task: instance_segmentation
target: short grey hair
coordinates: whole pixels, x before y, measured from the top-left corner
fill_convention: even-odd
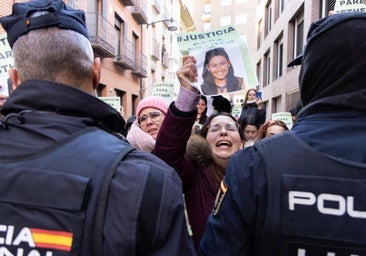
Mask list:
[[[54,27],[50,28],[34,30],[25,35],[20,37],[15,43],[13,47],[13,53],[15,66],[18,71],[20,79],[23,81],[31,79],[44,79],[54,81],[64,80],[75,83],[74,86],[78,86],[78,82],[92,78],[93,52],[89,40],[79,33],[69,30]]]

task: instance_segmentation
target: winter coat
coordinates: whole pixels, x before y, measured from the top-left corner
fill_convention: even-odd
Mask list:
[[[196,116],[196,110],[189,113],[179,111],[172,103],[161,127],[155,145],[154,154],[162,159],[176,170],[182,180],[186,203],[189,221],[192,227],[193,235],[193,240],[197,249],[206,225],[207,218],[212,210],[217,192],[219,187],[214,181],[211,175],[211,171],[208,165],[213,162],[210,148],[206,140],[199,135],[191,135],[191,128],[194,123]]]
[[[366,247],[365,237],[366,221],[364,193],[366,176],[366,138],[365,134],[366,112],[366,74],[364,70],[366,59],[361,53],[365,47],[365,36],[366,14],[361,12],[347,12],[328,16],[313,23],[309,29],[306,46],[304,50],[299,78],[300,95],[303,106],[291,131],[260,140],[251,147],[239,152],[231,158],[216,213],[209,217],[207,228],[201,243],[200,255],[256,255],[260,256],[269,255],[363,255]]]
[[[246,122],[247,119],[248,121],[250,120],[259,126],[265,122],[266,116],[266,112],[265,108],[262,108],[260,111],[254,101],[253,103],[249,103],[243,106],[241,112],[238,122],[241,126],[242,125]]]
[[[68,163],[64,153],[54,156],[54,164],[47,165],[47,170],[31,169],[40,165],[32,165],[34,158],[43,156],[52,153],[51,149],[60,142],[67,141],[77,134],[91,128],[101,132],[106,136],[122,142],[118,133],[125,124],[119,113],[107,104],[95,97],[74,87],[62,84],[41,80],[29,80],[22,83],[10,96],[4,105],[1,111],[5,117],[1,119],[0,134],[0,164],[7,165],[12,164],[16,167],[21,163],[25,163],[26,170],[43,173],[47,171],[53,172],[65,169],[66,174],[70,164],[76,168],[84,169],[93,161],[105,161],[100,157],[111,149],[107,139],[106,144],[100,143],[96,146],[91,143],[79,143],[77,147],[71,147],[67,154],[82,160]],[[107,200],[104,219],[97,219],[93,222],[86,223],[90,227],[102,224],[103,250],[106,255],[194,255],[195,251],[187,230],[180,178],[173,169],[151,154],[135,150],[122,161],[117,159],[116,168],[109,184],[105,189]],[[1,194],[2,204],[9,194]],[[64,201],[76,200],[76,198],[65,198],[68,194],[64,194]],[[97,172],[106,172],[108,169],[98,169]],[[0,178],[7,173],[0,172]],[[82,181],[86,179],[80,176],[78,180]],[[6,221],[2,216],[2,225]],[[11,223],[14,227],[20,223]],[[38,183],[39,187],[43,188],[42,183]],[[48,198],[47,192],[43,197]],[[92,167],[89,171],[96,171]],[[37,178],[31,175],[30,179]],[[49,213],[48,218],[53,216]],[[88,243],[93,244],[93,240]]]

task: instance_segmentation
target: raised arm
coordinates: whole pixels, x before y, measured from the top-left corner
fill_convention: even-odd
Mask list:
[[[171,104],[159,132],[153,153],[163,160],[175,169],[181,177],[184,186],[188,185],[193,181],[195,173],[193,163],[187,159],[185,155],[187,143],[191,135],[192,127],[195,121],[197,113],[196,107],[200,97],[200,93],[198,89],[192,86],[191,82],[196,81],[197,75],[196,61],[194,57],[190,56],[184,56],[182,67],[177,72],[177,76],[180,82],[181,87],[176,101]]]

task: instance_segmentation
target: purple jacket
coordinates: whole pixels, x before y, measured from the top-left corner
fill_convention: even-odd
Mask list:
[[[171,104],[168,112],[164,120],[158,136],[156,142],[155,148],[153,153],[167,163],[177,171],[182,180],[189,220],[193,233],[193,240],[197,249],[205,229],[207,219],[212,210],[217,192],[219,188],[214,182],[211,176],[207,163],[199,163],[193,159],[188,157],[186,153],[187,143],[191,135],[191,130],[196,118],[196,111],[188,112],[183,112],[177,109],[174,104]],[[208,146],[203,146],[203,150],[197,150],[202,154],[195,156],[199,159],[205,155],[211,155],[210,150]],[[205,143],[207,141],[203,139]]]

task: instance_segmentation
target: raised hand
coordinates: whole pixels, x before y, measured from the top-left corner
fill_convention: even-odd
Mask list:
[[[194,91],[194,87],[190,84],[193,82],[196,82],[198,76],[196,64],[196,59],[192,56],[184,56],[183,59],[182,66],[177,70],[176,74],[181,85],[183,87],[186,89]]]

